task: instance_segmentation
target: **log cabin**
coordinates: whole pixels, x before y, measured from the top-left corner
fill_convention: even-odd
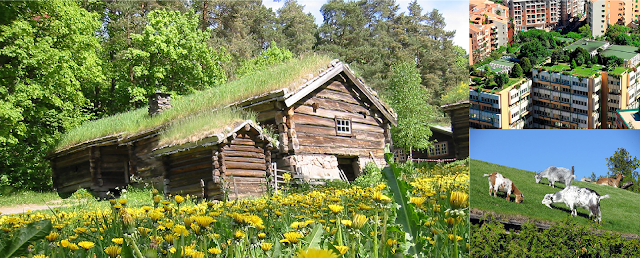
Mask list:
[[[233,129],[221,131],[221,132],[195,138],[190,138],[188,142],[180,144],[168,144],[160,146],[153,150],[153,156],[161,158],[164,168],[164,193],[179,194],[187,194],[206,199],[235,199],[252,196],[260,196],[266,191],[267,177],[271,172],[271,138],[263,133],[261,128],[252,121],[248,120],[233,125]]]
[[[260,194],[262,190],[248,192],[238,177],[254,182],[246,185],[257,188],[271,168],[268,163],[276,164],[276,168],[287,170],[305,179],[355,179],[368,161],[380,166],[384,166],[384,145],[392,145],[390,129],[396,122],[396,116],[392,109],[382,102],[375,91],[364,84],[346,64],[334,59],[310,74],[301,72],[293,84],[266,89],[243,99],[223,103],[217,109],[231,108],[254,112],[256,123],[249,123],[251,133],[240,131],[232,133],[243,137],[235,140],[220,136],[207,136],[188,143],[165,145],[160,140],[168,129],[177,123],[172,121],[138,132],[124,132],[95,138],[61,148],[49,156],[52,163],[54,186],[61,195],[69,194],[80,188],[88,188],[101,197],[107,197],[107,193],[132,183],[132,178],[153,184],[156,188],[165,189],[165,194],[187,193],[206,198],[223,198],[222,193],[228,193],[228,197],[237,198]],[[170,96],[157,92],[150,97],[151,107],[164,108],[153,101],[163,103],[170,108]],[[226,155],[224,148],[240,148],[244,145],[253,147],[241,156]],[[261,128],[267,128],[278,141],[272,148],[267,142]],[[149,109],[149,116],[163,116],[163,112]],[[202,139],[217,143],[204,146],[196,145]],[[231,175],[236,179],[237,188],[230,185]],[[234,87],[244,87],[243,80],[239,79]],[[252,159],[265,159],[264,164]],[[187,171],[188,178],[179,174]],[[250,156],[250,152],[263,154]],[[256,87],[247,83],[246,87]]]

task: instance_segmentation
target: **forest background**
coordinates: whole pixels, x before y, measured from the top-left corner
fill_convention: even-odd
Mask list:
[[[426,11],[414,0],[404,12],[393,0],[328,1],[321,9],[324,21],[317,26],[312,15],[303,11],[303,6],[292,0],[287,0],[278,11],[265,7],[261,1],[114,1],[85,0],[81,1],[0,1],[0,187],[10,185],[20,189],[51,190],[50,166],[45,156],[52,151],[61,135],[84,122],[146,106],[148,94],[160,90],[178,96],[214,87],[288,59],[316,53],[327,54],[346,62],[373,88],[396,109],[399,119],[418,126],[409,126],[406,130],[415,130],[429,136],[428,123],[446,122],[439,105],[468,98],[467,54],[464,49],[453,44],[454,31],[445,31],[445,19],[438,10]],[[401,87],[393,87],[393,73],[419,77],[408,80],[420,83],[409,92]],[[422,104],[417,107],[404,107],[393,100],[409,97]],[[422,109],[420,116],[405,116]]]

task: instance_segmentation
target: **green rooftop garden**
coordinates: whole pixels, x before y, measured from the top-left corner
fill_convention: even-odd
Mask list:
[[[618,77],[622,75],[622,73],[623,73],[629,70],[631,68],[623,67],[617,67],[611,71],[608,72],[608,74],[613,75]]]
[[[566,75],[571,75],[581,77],[590,77],[597,74],[601,71],[605,69],[605,66],[596,64],[591,67],[585,65],[580,67],[576,67],[575,69],[571,69],[569,63],[559,63],[555,65],[547,64],[541,67],[545,70],[554,73],[562,73]]]
[[[583,48],[589,52],[590,52],[594,51],[603,46],[607,43],[606,42],[600,41],[586,41],[585,39],[581,39],[564,48],[565,49],[572,50],[572,51],[579,47]]]

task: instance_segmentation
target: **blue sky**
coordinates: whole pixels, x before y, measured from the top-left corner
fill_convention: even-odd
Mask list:
[[[522,130],[470,129],[470,158],[476,159],[511,167],[531,171],[540,171],[550,166],[570,168],[575,165],[575,173],[578,180],[583,177],[589,177],[593,171],[597,175],[606,175],[608,171],[606,158],[611,157],[618,148],[625,148],[631,156],[640,157],[640,130],[578,130],[526,129]]]
[[[456,31],[456,35],[454,39],[454,44],[462,47],[468,52],[469,45],[468,32],[468,8],[469,4],[468,0],[451,0],[447,1],[435,0],[418,0],[418,2],[423,9],[423,13],[429,12],[434,9],[437,9],[445,18],[446,25],[445,29],[450,31],[454,30]],[[305,6],[304,11],[306,13],[312,13],[316,20],[316,24],[321,24],[323,21],[323,17],[319,9],[327,2],[326,0],[320,1],[298,0],[298,4]],[[273,0],[266,0],[262,3],[267,7],[271,8],[276,11],[283,6],[285,0],[281,0],[277,2]],[[408,13],[407,5],[413,0],[396,0],[396,4],[400,5],[400,12]]]

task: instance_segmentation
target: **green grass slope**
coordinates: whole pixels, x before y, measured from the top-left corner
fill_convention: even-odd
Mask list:
[[[562,190],[565,187],[563,183],[556,183],[554,188],[548,185],[548,180],[543,178],[539,184],[535,183],[534,172],[527,171],[472,159],[470,163],[470,207],[486,211],[492,211],[502,215],[511,216],[524,216],[539,221],[553,222],[561,221],[570,216],[569,208],[563,203],[556,203],[551,206],[555,209],[550,209],[541,203],[544,195]],[[600,228],[625,233],[640,234],[640,194],[634,193],[618,188],[577,181],[573,181],[572,185],[593,189],[601,195],[609,194],[611,198],[601,200],[602,224]],[[523,202],[519,204],[514,202],[516,196],[511,194],[511,202],[504,199],[505,193],[498,192],[498,197],[489,196],[489,186],[487,177],[483,177],[483,174],[489,174],[497,172],[512,180],[516,186],[523,194],[525,198]],[[578,216],[570,218],[582,225],[597,225],[593,220],[588,218],[589,211],[582,208],[577,208]],[[540,164],[540,171],[553,164]]]

